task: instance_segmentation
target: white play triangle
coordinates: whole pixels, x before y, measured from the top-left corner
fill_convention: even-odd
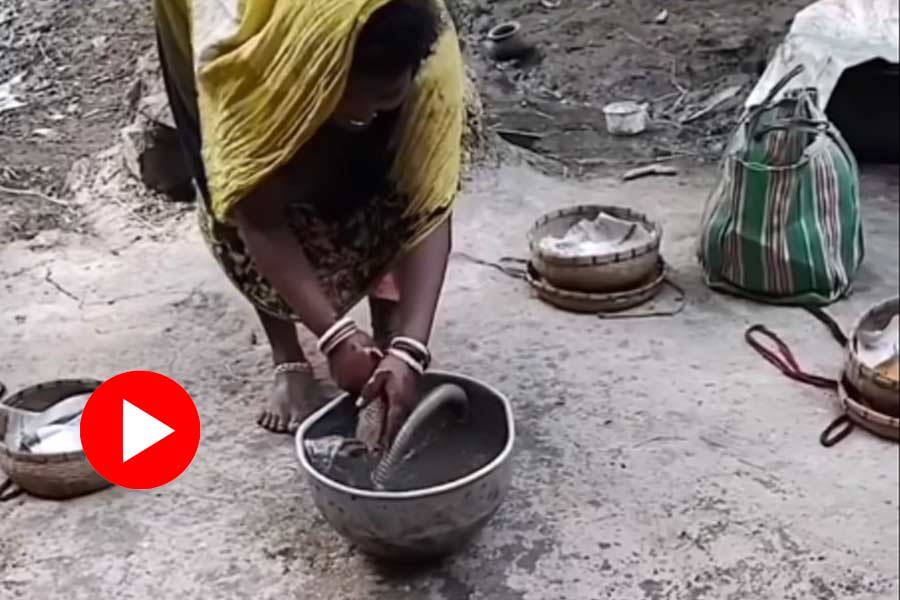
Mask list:
[[[176,431],[126,400],[122,400],[122,458],[123,464],[169,436]]]

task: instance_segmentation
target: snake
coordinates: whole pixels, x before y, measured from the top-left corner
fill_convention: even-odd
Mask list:
[[[431,415],[447,405],[453,405],[464,416],[468,408],[468,395],[463,388],[455,384],[443,384],[431,391],[414,409],[388,448],[383,448],[382,443],[387,416],[387,403],[380,399],[370,403],[360,410],[356,431],[356,440],[363,445],[370,454],[379,458],[377,465],[372,473],[372,482],[376,489],[384,490],[386,484],[399,466],[409,449],[410,442],[418,429]]]

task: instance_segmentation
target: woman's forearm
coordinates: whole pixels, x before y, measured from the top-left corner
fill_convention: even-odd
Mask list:
[[[437,307],[445,278],[451,247],[451,225],[449,218],[400,260],[395,271],[400,300],[401,333],[427,343],[430,337]]]
[[[257,189],[250,198],[238,204],[235,214],[239,232],[258,270],[284,299],[303,324],[317,336],[321,336],[337,319],[336,311],[321,286],[313,268],[285,219],[285,193],[277,176]]]
[[[321,336],[337,319],[336,311],[319,284],[318,279],[302,248],[288,227],[274,229],[256,230],[249,228],[242,229],[242,238],[259,271],[273,286],[303,323],[308,328],[317,336]]]

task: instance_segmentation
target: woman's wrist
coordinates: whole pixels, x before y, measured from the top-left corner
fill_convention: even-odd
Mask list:
[[[341,321],[340,315],[334,308],[314,276],[301,277],[290,281],[287,289],[279,291],[306,327],[319,339],[331,328]]]
[[[405,300],[401,299],[398,307],[400,319],[397,327],[392,331],[393,339],[404,338],[412,341],[427,348],[430,341],[434,312],[428,307],[411,305],[415,300],[410,298],[410,303],[405,305]]]
[[[392,347],[388,349],[387,354],[389,356],[399,360],[409,367],[412,371],[418,375],[423,375],[425,371],[426,367],[407,352]]]
[[[391,341],[388,348],[388,354],[403,361],[420,374],[425,372],[431,365],[432,357],[428,347],[422,342],[417,339],[407,336],[396,336]]]
[[[355,322],[349,318],[344,318],[336,321],[331,325],[322,333],[317,342],[317,350],[327,357],[331,355],[341,344],[358,333],[359,329]]]

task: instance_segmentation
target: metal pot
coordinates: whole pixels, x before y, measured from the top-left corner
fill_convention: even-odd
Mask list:
[[[662,228],[642,214],[624,207],[592,205],[583,205],[553,211],[538,219],[527,234],[533,268],[547,283],[561,290],[598,294],[631,291],[645,283],[659,263]],[[650,239],[646,244],[626,251],[599,255],[572,257],[561,257],[545,255],[540,249],[540,241],[547,236],[562,237],[574,224],[583,219],[594,220],[602,211],[616,217],[640,224],[650,232]]]
[[[471,419],[487,419],[501,437],[498,454],[484,467],[463,477],[429,488],[400,492],[366,490],[348,486],[332,479],[313,467],[306,452],[304,441],[335,435],[350,436],[355,429],[356,411],[353,397],[342,395],[305,421],[298,431],[295,440],[296,451],[317,508],[336,531],[366,553],[384,560],[406,562],[430,561],[444,557],[460,549],[487,524],[502,504],[510,487],[515,433],[511,404],[501,393],[482,383],[461,375],[430,371],[424,378],[423,395],[443,384],[452,383],[462,387],[470,399]]]
[[[848,339],[845,371],[848,382],[854,388],[868,401],[875,410],[892,417],[900,417],[900,383],[883,376],[874,369],[862,362],[858,353],[860,331],[864,329],[878,330],[886,326],[895,315],[900,314],[900,297],[893,297],[877,304],[863,314],[854,326]]]
[[[521,24],[516,21],[510,21],[495,26],[488,32],[487,39],[488,52],[493,59],[499,62],[505,62],[525,58],[534,50],[533,46],[525,41],[521,35]]]
[[[646,105],[631,101],[623,101],[609,104],[603,108],[608,132],[613,135],[622,136],[631,136],[639,134],[646,130],[649,118]]]

